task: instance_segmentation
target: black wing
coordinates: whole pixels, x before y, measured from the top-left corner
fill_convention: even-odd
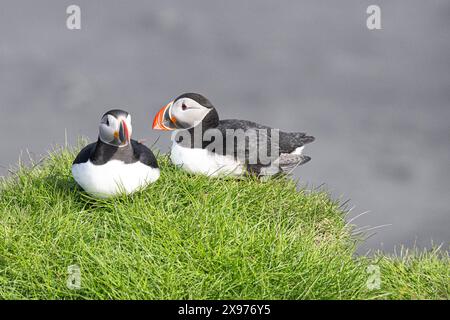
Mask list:
[[[291,153],[297,148],[314,141],[314,137],[308,136],[304,133],[296,132],[292,133],[286,132],[253,122],[244,120],[221,120],[217,128],[222,132],[224,139],[224,146],[226,143],[226,139],[233,139],[233,137],[226,133],[226,129],[231,129],[235,130],[240,129],[244,130],[255,129],[257,141],[267,141],[267,145],[268,155],[272,156],[275,158],[284,153]],[[245,144],[245,153],[249,154],[249,148],[256,146],[248,143]],[[244,151],[236,149],[244,147],[244,146],[236,146],[234,151],[236,155],[240,151]],[[263,147],[258,144],[258,148]],[[279,137],[276,137],[277,133]]]
[[[131,140],[131,143],[133,150],[135,158],[136,158],[142,163],[153,168],[158,168],[158,164],[156,158],[153,153],[149,148],[142,144],[134,140]]]
[[[97,142],[88,145],[81,150],[73,162],[73,164],[86,163],[90,158],[96,147]]]

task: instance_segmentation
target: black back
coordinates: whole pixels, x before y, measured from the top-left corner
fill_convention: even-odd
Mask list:
[[[217,121],[217,125],[209,125],[214,120],[206,119],[207,123],[201,123],[205,133],[208,129],[216,129],[221,132],[223,139],[223,144],[224,150],[213,150],[217,153],[225,154],[226,143],[227,139],[234,139],[234,137],[226,132],[227,129],[237,130],[241,130],[245,131],[251,129],[260,129],[256,131],[257,137],[258,139],[260,134],[265,134],[267,138],[267,144],[269,149],[271,145],[271,140],[272,136],[271,127],[259,124],[254,122],[243,120],[236,120],[234,119]],[[279,135],[279,142],[277,146],[278,153],[272,156],[277,157],[282,153],[291,153],[297,148],[314,141],[315,137],[306,135],[306,133],[298,132],[290,132],[278,131]],[[207,149],[212,142],[210,141],[196,140],[201,141],[201,145],[196,145],[196,142],[194,134],[204,134],[199,130],[196,131],[195,127],[188,130],[191,135],[191,141],[182,141],[183,138],[179,139],[177,136],[175,141],[176,141],[185,147]],[[233,155],[239,154],[236,148]],[[179,137],[183,136],[183,132],[179,132]],[[270,148],[267,154],[272,155]],[[247,149],[251,146],[245,145]]]
[[[278,129],[279,138],[279,142],[278,146],[279,150],[279,154],[284,153],[291,153],[297,148],[314,141],[315,138],[312,136],[307,136],[306,133],[296,132],[285,132]],[[226,138],[226,129],[234,129],[232,130],[240,129],[244,130],[253,129],[261,129],[261,131],[257,131],[258,135],[261,134],[267,134],[268,142],[269,143],[272,136],[271,127],[263,125],[253,122],[245,120],[239,120],[232,119],[226,120],[219,121],[218,128]]]

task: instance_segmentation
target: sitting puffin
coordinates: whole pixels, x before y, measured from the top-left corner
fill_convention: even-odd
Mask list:
[[[161,109],[156,115],[153,122],[153,129],[160,130],[174,130],[172,137],[173,143],[171,151],[171,159],[174,164],[189,172],[215,176],[227,175],[238,176],[249,174],[260,176],[270,176],[282,173],[290,173],[296,167],[309,161],[310,157],[302,155],[304,145],[314,141],[314,137],[298,132],[285,132],[249,121],[243,120],[220,120],[216,109],[206,97],[196,93],[186,93],[181,95]],[[237,144],[236,132],[254,132],[256,139],[250,140],[249,136]],[[261,156],[263,149],[267,152],[270,161],[262,161]],[[257,156],[250,157],[256,150]]]
[[[132,128],[131,123],[131,117],[126,111],[120,110],[111,110],[104,114],[99,125],[99,136],[97,142],[88,145],[82,149],[74,161],[72,167],[72,173],[75,180],[86,192],[94,196],[104,198],[123,193],[130,194],[145,187],[159,178],[160,172],[155,156],[146,146],[136,141],[131,139]]]

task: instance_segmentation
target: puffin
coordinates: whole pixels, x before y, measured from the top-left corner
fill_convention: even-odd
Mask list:
[[[250,121],[233,119],[221,120],[215,107],[205,96],[197,93],[184,93],[171,101],[157,112],[153,121],[153,130],[172,131],[172,144],[170,155],[172,163],[186,171],[193,174],[201,174],[213,177],[222,176],[234,176],[255,175],[259,177],[265,177],[291,173],[295,168],[306,163],[312,159],[302,153],[305,145],[314,141],[314,137],[302,132],[286,132]],[[238,142],[239,138],[244,132],[244,138]],[[254,140],[250,134],[245,136],[249,132],[253,133]]]
[[[75,180],[80,187],[89,194],[95,197],[104,198],[115,196],[121,194],[130,194],[144,188],[158,179],[160,175],[160,170],[156,158],[150,149],[138,141],[131,139],[132,127],[130,114],[124,110],[115,109],[107,112],[102,116],[99,126],[99,133],[97,142],[89,144],[81,150],[73,162],[72,167],[72,174]]]

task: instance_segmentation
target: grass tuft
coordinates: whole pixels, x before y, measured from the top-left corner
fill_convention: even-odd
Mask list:
[[[14,175],[3,179],[0,186],[0,298],[5,299],[380,299],[449,299],[449,252],[443,249],[426,252],[404,252],[398,256],[356,257],[354,253],[357,242],[344,218],[345,213],[339,203],[331,199],[325,191],[298,190],[295,182],[283,178],[262,182],[256,179],[214,179],[190,175],[172,166],[165,155],[158,158],[162,173],[158,181],[146,189],[131,196],[121,196],[111,199],[93,199],[80,190],[71,176],[71,164],[79,148],[55,150],[41,163],[31,168],[19,167]],[[81,269],[81,289],[67,288],[68,268],[75,264]],[[370,264],[379,267],[381,280],[379,289],[370,289],[367,284],[372,274],[367,269]]]

